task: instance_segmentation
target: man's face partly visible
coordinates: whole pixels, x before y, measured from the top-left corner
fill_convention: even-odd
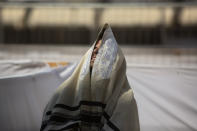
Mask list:
[[[93,67],[94,62],[96,58],[96,56],[100,47],[101,47],[101,40],[99,40],[96,44],[92,53],[90,64],[91,67]]]

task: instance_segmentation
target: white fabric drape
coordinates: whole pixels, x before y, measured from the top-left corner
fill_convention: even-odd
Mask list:
[[[24,67],[19,65],[23,65],[26,64],[31,65],[31,62],[25,62],[23,63],[18,63],[18,67],[21,67],[16,69],[12,69],[12,77],[10,71],[4,71],[5,66],[0,66],[0,70],[6,75],[0,77],[0,103],[1,107],[0,112],[0,130],[5,131],[37,131],[40,129],[42,113],[45,106],[55,89],[67,78],[75,64],[63,68],[49,69],[45,63],[41,63],[44,65],[42,69],[40,69],[40,66],[35,66],[34,62],[34,69],[30,68],[24,68],[27,72],[24,74],[22,74]],[[6,68],[14,67],[16,63],[7,63],[8,67]],[[38,73],[38,67],[40,70]]]
[[[138,107],[141,126],[141,131],[196,131],[197,129],[197,96],[197,69],[177,68],[165,68],[159,67],[155,68],[145,67],[137,68],[139,67],[129,67],[127,73],[127,75],[130,83],[134,90],[137,101]]]

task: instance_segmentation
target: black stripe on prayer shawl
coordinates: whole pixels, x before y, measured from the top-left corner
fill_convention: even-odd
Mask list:
[[[80,113],[80,114],[73,116],[67,115],[60,113],[56,112],[51,114],[50,118],[48,119],[50,120],[46,120],[42,122],[41,130],[42,130],[48,125],[52,125],[49,123],[55,124],[53,123],[58,123],[60,124],[72,121],[79,121],[84,122],[87,126],[91,126],[95,125],[97,127],[101,127],[101,125],[100,120],[101,122],[102,113],[100,112],[95,112],[83,111],[83,109]]]
[[[51,131],[61,131],[70,129],[75,128],[79,128],[79,123],[74,123],[72,124],[67,126],[62,128],[63,129],[53,130],[48,130]]]
[[[40,131],[43,131],[47,125],[48,121],[46,120],[47,121],[43,121],[41,125]]]
[[[81,105],[94,106],[98,106],[104,108],[105,108],[106,104],[101,103],[101,102],[85,101],[80,101],[79,105],[77,106],[73,106],[73,107],[62,104],[57,104],[53,107],[56,108],[61,108],[71,111],[75,111],[79,110],[79,109]],[[120,131],[110,120],[109,121],[110,117],[105,111],[103,114],[104,117],[107,121],[107,125],[115,131]],[[51,115],[52,111],[48,111],[47,113],[46,111],[46,115]],[[90,118],[85,117],[85,118],[89,119]],[[78,119],[79,120],[83,121],[84,120]],[[62,119],[57,119],[60,120]]]
[[[101,115],[97,116],[93,116],[90,114],[86,115],[88,114],[83,114],[81,113],[75,116],[71,116],[60,113],[53,113],[49,119],[49,121],[62,122],[66,122],[71,120],[74,121],[79,121],[79,120],[84,122],[93,123],[99,123],[101,119]]]
[[[99,123],[101,119],[101,116],[96,116],[80,115],[80,114],[76,116],[65,116],[64,114],[58,113],[56,113],[49,118],[51,119],[47,121],[49,122],[53,122],[51,121],[57,122],[61,122],[65,123],[67,121],[71,121],[69,120],[76,121],[81,120],[81,121],[89,123]],[[109,120],[110,118],[110,116],[105,112],[104,111],[103,115],[106,120],[107,120],[107,124],[109,127],[115,131],[121,131]],[[45,122],[41,125],[44,127],[40,129],[44,129],[46,127],[45,123],[47,122]]]
[[[105,108],[106,104],[104,104],[100,102],[86,101],[80,101],[80,102],[78,106],[73,106],[73,107],[62,104],[57,104],[53,107],[55,108],[59,108],[58,107],[66,109],[71,111],[75,111],[79,109],[81,105],[94,106],[98,106],[104,108]]]
[[[120,131],[119,128],[117,128],[110,120],[109,121],[110,117],[105,111],[103,114],[104,117],[107,121],[107,125],[115,131]]]
[[[104,108],[105,108],[106,104],[101,103],[101,102],[87,101],[80,101],[79,105],[75,106],[69,106],[62,104],[57,104],[53,107],[56,108],[62,108],[70,111],[74,111],[79,110],[79,109],[81,105],[92,106],[98,106]],[[51,114],[52,112],[51,111],[47,111],[46,114],[47,116]]]
[[[47,111],[46,113],[47,117],[49,115],[51,115],[52,111]]]

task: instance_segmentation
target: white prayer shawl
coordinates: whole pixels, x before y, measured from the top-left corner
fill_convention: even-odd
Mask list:
[[[47,105],[44,112],[43,117],[41,129],[43,131],[63,131],[61,130],[76,131],[139,131],[139,123],[137,107],[133,92],[129,85],[126,75],[126,62],[123,54],[121,50],[118,46],[110,27],[106,24],[100,33],[100,37],[102,37],[102,43],[97,55],[91,72],[90,69],[90,63],[92,52],[94,48],[96,41],[93,45],[82,58],[72,75],[64,82],[61,85],[57,90]]]

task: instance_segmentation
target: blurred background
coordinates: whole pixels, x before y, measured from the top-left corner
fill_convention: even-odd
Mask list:
[[[34,1],[25,0],[27,1],[5,0],[0,6],[1,11],[0,20],[1,25],[0,30],[1,34],[0,41],[5,44],[37,44],[66,45],[70,44],[75,45],[79,44],[83,45],[87,45],[93,42],[98,32],[98,28],[107,22],[111,25],[119,44],[133,45],[144,46],[142,45],[152,46],[152,45],[161,47],[166,46],[174,46],[178,47],[182,46],[187,47],[192,47],[196,46],[197,38],[197,6],[195,0],[129,0],[84,0],[70,0],[61,1],[59,0],[48,2],[46,0]]]
[[[189,63],[197,63],[196,57],[197,39],[197,0],[58,0],[54,1],[42,0],[1,0],[0,7],[0,60],[15,59],[21,59],[28,58],[36,60],[56,60],[75,61],[79,60],[81,55],[83,55],[86,51],[93,43],[100,29],[105,23],[109,23],[111,26],[118,43],[122,48],[125,55],[133,54],[127,57],[129,63],[139,63],[146,60],[149,64],[151,60],[147,60],[149,56],[153,57],[162,55],[157,62],[162,60],[166,56],[174,57],[179,56],[169,62],[172,63],[181,57],[179,55],[190,57],[186,60],[183,60],[185,64],[188,64],[188,59],[190,58]],[[135,56],[134,61],[132,58]]]

